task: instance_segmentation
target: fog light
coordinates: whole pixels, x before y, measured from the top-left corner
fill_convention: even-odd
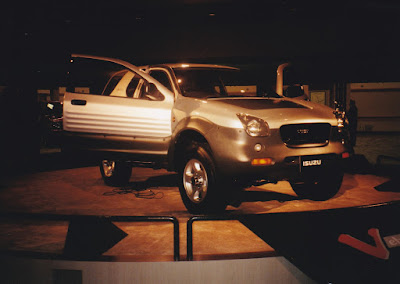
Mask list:
[[[251,162],[252,165],[254,166],[258,166],[273,165],[274,163],[274,161],[270,158],[262,158],[258,159],[253,159]]]
[[[254,150],[257,152],[260,152],[262,149],[262,145],[261,144],[257,144],[254,146]]]

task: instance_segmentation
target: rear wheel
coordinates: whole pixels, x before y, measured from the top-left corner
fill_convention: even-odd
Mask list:
[[[197,146],[186,154],[179,172],[180,176],[180,181],[179,188],[182,200],[188,211],[193,214],[197,214],[216,213],[224,211],[227,205],[227,199],[224,193],[225,191],[222,183],[217,180],[215,170],[215,166],[206,145]]]
[[[301,198],[323,201],[321,200],[327,200],[331,198],[337,194],[341,186],[343,178],[343,171],[338,169],[333,171],[326,171],[322,173],[317,175],[317,177],[305,177],[299,181],[291,181],[290,183],[293,189],[297,195]]]
[[[132,168],[130,164],[126,162],[122,161],[117,161],[105,159],[101,161],[99,166],[101,174],[105,184],[112,186],[120,186],[125,185],[128,183],[131,176]]]

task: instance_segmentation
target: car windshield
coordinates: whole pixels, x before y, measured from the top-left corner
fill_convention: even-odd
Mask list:
[[[249,97],[260,96],[260,92],[257,88],[257,84],[251,76],[247,76],[242,72],[236,69],[218,68],[174,68],[175,75],[177,79],[181,92],[184,96],[204,99],[205,98],[236,97]],[[267,95],[276,97],[276,94],[271,95]]]

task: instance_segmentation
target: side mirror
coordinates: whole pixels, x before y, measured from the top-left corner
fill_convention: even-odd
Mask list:
[[[285,92],[285,96],[290,98],[294,98],[299,97],[304,95],[304,92],[301,86],[288,86]]]

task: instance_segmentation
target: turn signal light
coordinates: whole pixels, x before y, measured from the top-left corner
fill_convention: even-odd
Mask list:
[[[251,162],[252,165],[254,166],[258,166],[273,165],[274,163],[274,161],[270,158],[262,158],[258,159],[253,159]]]
[[[343,159],[351,157],[349,156],[351,155],[347,152],[343,152],[345,153],[342,153],[342,157]]]

